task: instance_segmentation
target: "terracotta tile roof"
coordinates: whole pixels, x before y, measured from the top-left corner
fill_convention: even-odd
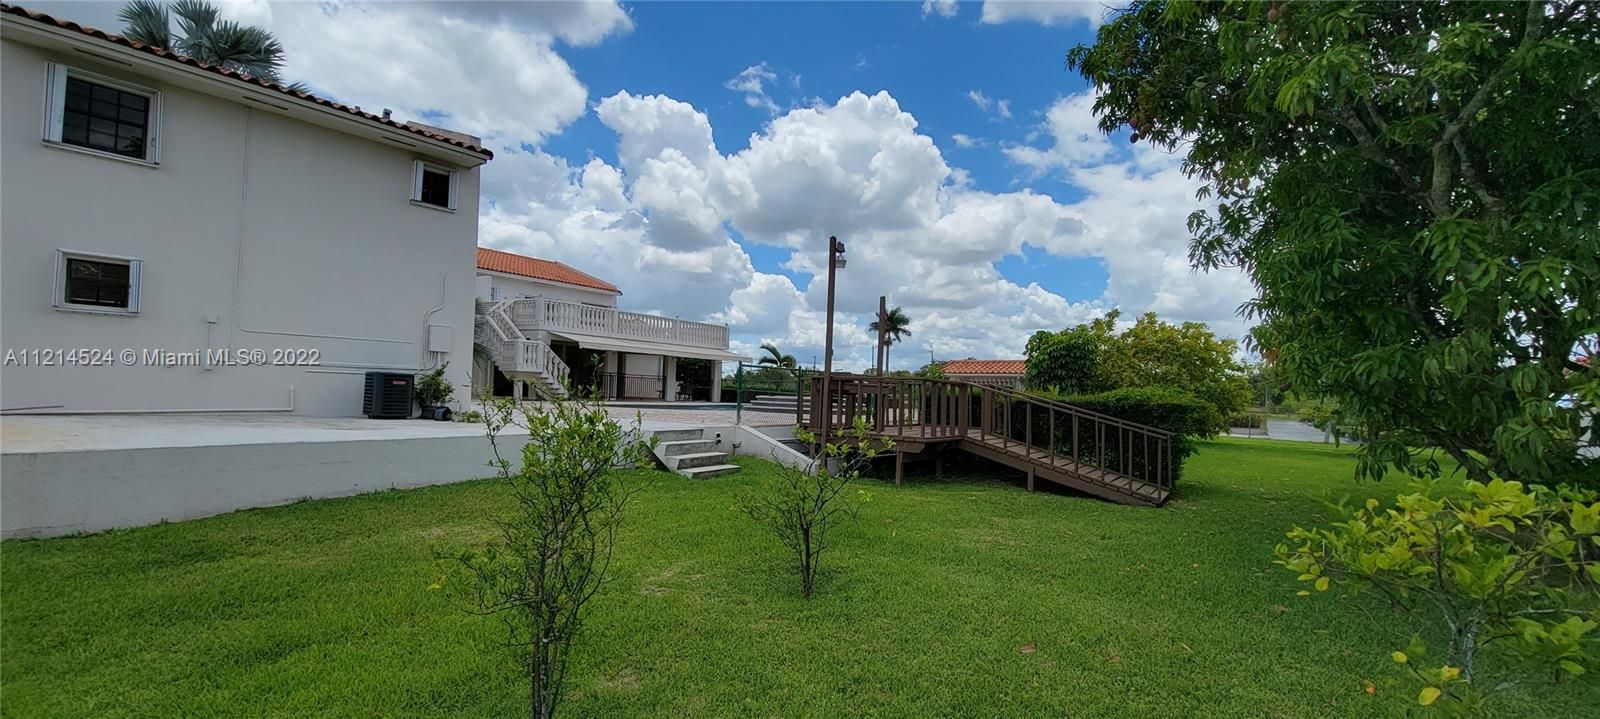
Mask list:
[[[964,359],[945,361],[942,366],[944,373],[950,375],[1023,375],[1025,372],[1026,360],[989,359],[989,360]]]
[[[479,246],[477,250],[477,267],[481,269],[611,292],[621,294],[616,286],[558,262],[525,256]]]
[[[67,20],[7,3],[0,3],[0,13],[6,14],[73,31],[107,42],[136,50],[177,63],[205,70],[231,79],[265,88],[302,100],[347,113],[356,118],[399,129],[439,142],[467,150],[491,160],[494,153],[477,143],[464,140],[466,136],[459,133],[441,133],[435,128],[406,124],[304,92],[291,90],[282,85],[259,79],[225,68],[210,65],[167,49],[145,45],[122,36],[108,33]]]

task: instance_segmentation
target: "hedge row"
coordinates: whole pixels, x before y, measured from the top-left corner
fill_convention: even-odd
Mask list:
[[[1031,394],[1130,422],[1162,429],[1174,435],[1173,459],[1176,479],[1181,478],[1184,461],[1195,451],[1194,440],[1212,437],[1218,422],[1215,409],[1209,404],[1182,390],[1162,387],[1141,387],[1120,389],[1091,394],[1067,394],[1035,391]]]

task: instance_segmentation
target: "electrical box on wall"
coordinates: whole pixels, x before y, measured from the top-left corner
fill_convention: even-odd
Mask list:
[[[450,352],[453,345],[453,330],[451,326],[439,324],[428,324],[428,350],[432,352]]]

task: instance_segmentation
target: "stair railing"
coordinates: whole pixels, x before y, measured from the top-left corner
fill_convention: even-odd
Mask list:
[[[511,371],[537,374],[551,383],[550,391],[562,397],[569,385],[570,369],[548,344],[528,338],[517,326],[510,315],[510,309],[516,301],[508,299],[495,302],[485,309],[485,313],[500,342],[500,359]]]
[[[830,382],[830,397],[822,399],[820,378],[812,378],[809,406],[809,425],[816,431],[824,414],[830,418],[830,427],[848,426],[861,416],[874,431],[907,439],[929,440],[963,438],[996,446],[1003,452],[1081,476],[1133,496],[1151,498],[1133,486],[1121,487],[1114,483],[1121,476],[1158,489],[1172,491],[1177,473],[1174,463],[1175,437],[1168,431],[1016,391],[951,380],[835,375]]]

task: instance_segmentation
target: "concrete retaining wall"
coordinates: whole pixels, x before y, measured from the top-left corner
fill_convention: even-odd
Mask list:
[[[493,473],[484,463],[491,455],[482,435],[384,440],[310,442],[0,454],[0,537],[38,537],[97,531],[210,516],[242,508],[278,505],[302,499],[343,496],[394,488],[405,488],[482,478]],[[503,456],[517,457],[526,438],[508,435],[500,440]]]

